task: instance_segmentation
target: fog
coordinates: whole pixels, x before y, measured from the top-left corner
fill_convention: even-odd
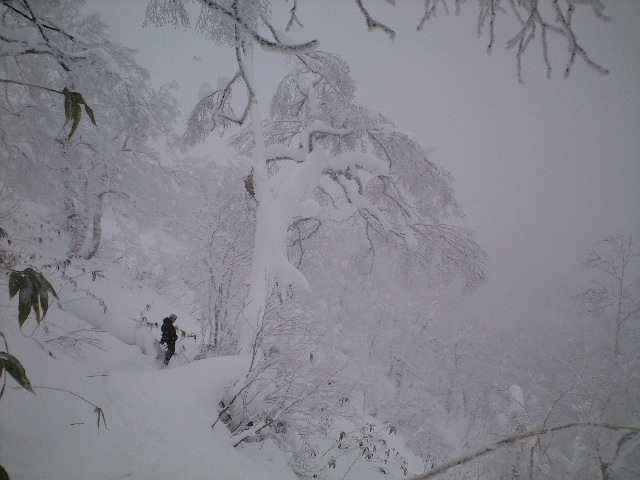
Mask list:
[[[630,247],[640,240],[640,2],[609,1],[604,19],[595,1],[538,2],[546,19],[551,7],[566,8],[581,49],[565,79],[569,52],[557,25],[533,38],[523,55],[508,47],[528,4],[511,1],[514,11],[496,18],[495,43],[479,25],[477,7],[511,3],[456,1],[463,13],[446,12],[447,1],[321,0],[233,2],[234,14],[204,0],[73,0],[57,3],[26,0],[2,3],[3,86],[0,197],[0,267],[5,273],[0,373],[21,385],[0,392],[4,409],[0,477],[20,477],[85,478],[93,471],[105,478],[258,478],[263,470],[277,478],[407,478],[422,479],[450,471],[457,478],[623,478],[640,470],[639,426],[640,251]],[[99,440],[64,398],[30,411],[20,397],[38,389],[70,394],[95,409]],[[184,3],[208,35],[170,25]],[[432,4],[439,14],[417,31],[424,8]],[[584,264],[588,250],[609,235],[601,251]],[[68,464],[63,448],[70,446],[83,465]],[[394,30],[366,27],[369,14]],[[298,24],[290,32],[277,32],[294,13]]]
[[[370,2],[369,11],[398,32],[392,41],[383,31],[368,31],[355,2],[325,1],[300,3],[302,27],[289,34],[295,40],[319,39],[321,50],[338,53],[348,62],[358,86],[360,102],[384,114],[404,130],[412,133],[430,153],[430,159],[454,174],[456,196],[466,215],[462,223],[473,230],[489,257],[489,282],[472,295],[451,295],[452,308],[461,314],[530,324],[542,315],[567,315],[573,307],[573,296],[586,284],[589,273],[580,266],[588,248],[604,236],[623,232],[640,238],[640,30],[640,4],[631,0],[611,2],[606,9],[612,21],[602,22],[585,11],[579,19],[578,37],[593,59],[611,72],[604,76],[577,59],[568,78],[564,78],[567,47],[556,38],[550,37],[552,73],[548,79],[538,39],[522,57],[522,84],[519,80],[515,52],[504,47],[516,30],[513,24],[498,22],[496,42],[491,54],[487,55],[488,32],[478,38],[476,5],[465,6],[460,16],[442,11],[420,31],[415,30],[421,16],[420,5]],[[220,75],[229,75],[233,68],[233,56],[190,29],[143,27],[145,1],[111,1],[99,11],[111,28],[112,39],[139,50],[139,62],[149,70],[154,85],[178,81],[177,95],[185,118],[197,100],[198,90],[204,81],[214,85]],[[284,64],[276,54],[258,52],[256,70],[266,99],[274,91]],[[212,135],[195,153],[211,155],[221,163],[230,155],[224,140]],[[89,2],[88,12],[104,6]]]

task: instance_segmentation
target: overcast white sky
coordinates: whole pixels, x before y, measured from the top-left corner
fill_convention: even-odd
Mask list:
[[[640,27],[640,3],[636,0],[612,0],[607,6],[612,22],[598,22],[585,11],[574,19],[579,38],[594,59],[612,71],[607,77],[588,69],[578,60],[568,80],[562,78],[566,49],[563,44],[553,44],[554,78],[548,80],[538,51],[533,49],[524,59],[524,86],[517,82],[515,56],[503,46],[513,33],[506,21],[498,30],[497,44],[491,57],[485,54],[487,38],[476,38],[477,2],[465,3],[461,17],[440,15],[420,32],[415,31],[423,1],[406,1],[394,7],[382,0],[364,2],[374,14],[399,32],[393,43],[381,32],[368,32],[353,0],[301,0],[299,8],[304,29],[291,34],[296,40],[318,39],[322,50],[338,53],[348,61],[360,90],[360,102],[378,110],[415,135],[430,152],[433,161],[454,173],[456,195],[466,214],[465,225],[473,229],[490,256],[490,283],[474,296],[476,305],[483,305],[487,312],[500,308],[509,310],[508,315],[527,320],[551,300],[569,298],[586,279],[579,263],[588,247],[604,235],[620,231],[631,232],[640,242]],[[139,62],[149,69],[156,85],[176,79],[180,84],[178,95],[185,116],[194,104],[203,81],[216,85],[217,76],[234,74],[231,52],[222,50],[200,35],[171,28],[141,27],[147,0],[111,0],[89,3],[89,12],[101,6],[104,21],[112,26],[111,39],[139,50]],[[284,71],[281,59],[271,52],[258,56],[257,76],[263,81],[262,105],[267,106],[274,86]],[[214,155],[224,155],[223,141],[218,139],[209,143]]]

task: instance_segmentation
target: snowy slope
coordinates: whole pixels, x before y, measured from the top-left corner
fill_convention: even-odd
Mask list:
[[[63,256],[63,241],[50,226],[45,207],[26,202],[22,206],[22,216],[16,215],[16,223],[4,223],[12,243],[3,238],[2,249],[18,250],[16,243],[29,243],[27,260],[19,261],[14,269],[20,270],[31,264],[44,273],[58,291],[60,302],[52,304],[44,322],[38,327],[33,314],[19,330],[17,316],[17,297],[9,299],[6,273],[0,281],[0,330],[4,335],[10,353],[20,360],[36,392],[34,396],[9,377],[0,402],[0,463],[14,480],[161,479],[296,479],[283,454],[273,445],[248,445],[234,449],[229,441],[229,432],[222,423],[211,429],[218,403],[231,383],[242,375],[246,366],[240,358],[221,357],[188,363],[198,345],[188,334],[197,331],[195,320],[181,306],[176,306],[147,286],[129,280],[120,267],[109,262],[101,264],[74,259],[63,277],[60,269],[42,267]],[[160,330],[155,325],[171,312],[178,314],[177,328],[187,333],[177,341],[177,353],[167,369],[156,358]],[[5,342],[0,336],[0,350],[6,350]],[[37,230],[27,226],[38,224]],[[37,242],[29,241],[36,234]]]
[[[13,479],[35,480],[194,479],[238,480],[251,479],[277,480],[297,479],[287,463],[288,457],[270,441],[232,448],[227,428],[220,422],[212,429],[219,401],[224,397],[225,389],[246,371],[246,359],[238,357],[217,357],[188,363],[182,358],[174,358],[167,369],[152,355],[144,355],[140,346],[126,344],[111,334],[94,328],[90,324],[69,311],[91,313],[91,324],[107,327],[109,314],[115,314],[110,307],[106,313],[86,307],[62,310],[54,304],[46,317],[46,330],[31,317],[20,330],[17,324],[17,299],[9,300],[5,283],[0,294],[2,305],[1,329],[7,340],[9,352],[21,361],[36,392],[36,396],[19,386],[10,378],[0,404],[0,461]],[[385,472],[356,454],[344,452],[337,460],[337,468],[324,468],[322,478],[405,478],[400,469],[389,466]],[[105,298],[117,294],[119,300],[114,311],[119,315],[137,308],[141,300],[153,298],[151,290],[140,286],[130,289],[124,279],[119,286],[103,278],[101,292]],[[386,439],[403,458],[412,459],[413,471],[422,464],[403,448],[403,440],[394,434]],[[334,441],[328,438],[319,442],[329,448]],[[148,328],[137,328],[136,338],[140,338]],[[105,416],[98,417],[94,407],[98,407]]]
[[[0,329],[7,341],[0,337],[0,351],[6,350],[20,360],[37,394],[30,393],[8,377],[0,403],[0,463],[14,480],[214,479],[219,480],[270,479],[286,480],[298,478],[287,463],[292,459],[271,441],[232,446],[229,430],[220,422],[211,428],[227,388],[248,371],[245,357],[216,357],[192,362],[199,344],[190,334],[199,332],[199,325],[185,307],[170,301],[143,283],[130,280],[120,265],[105,261],[95,263],[74,258],[66,268],[56,268],[56,259],[64,258],[64,240],[50,223],[46,208],[26,201],[13,221],[3,224],[13,242],[2,238],[2,251],[23,251],[14,268],[19,271],[29,265],[43,272],[57,290],[60,301],[52,303],[43,323],[38,325],[32,313],[20,330],[18,326],[18,297],[8,298],[8,271],[0,277]],[[386,463],[366,462],[359,449],[334,451],[339,431],[354,428],[346,422],[316,441],[325,454],[317,460],[321,479],[406,478],[396,459]],[[163,366],[158,354],[159,324],[170,313],[178,314],[177,329],[186,334],[178,339],[176,353],[168,368]],[[388,433],[388,427],[377,427],[393,455],[410,461],[409,472],[421,472],[425,466],[407,450],[401,437]]]
[[[11,309],[3,308],[1,329],[7,338],[10,352],[22,362],[37,393],[33,395],[10,380],[0,404],[0,462],[14,479],[121,479],[203,478],[238,479],[256,478],[273,479],[294,479],[284,457],[274,446],[266,445],[260,450],[254,445],[235,450],[228,441],[228,431],[221,423],[212,430],[210,426],[216,412],[216,406],[227,385],[242,374],[243,361],[232,357],[219,357],[167,369],[161,368],[153,357],[142,354],[139,347],[126,345],[109,334],[85,331],[78,334],[92,339],[93,345],[86,343],[79,352],[49,340],[63,330],[87,329],[88,325],[73,315],[53,307],[46,319],[50,335],[45,335],[41,326],[30,336],[36,322],[31,318],[19,332],[16,318],[8,314]],[[100,419],[100,429],[94,408],[76,395],[100,407],[104,413],[106,425]],[[3,291],[3,306],[8,304],[8,295]],[[39,387],[64,389],[74,393],[44,389]]]

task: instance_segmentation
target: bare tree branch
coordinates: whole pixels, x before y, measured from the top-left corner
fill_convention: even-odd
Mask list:
[[[541,2],[534,0],[521,1],[517,0],[507,0],[511,12],[521,26],[520,30],[506,43],[508,49],[516,48],[517,79],[522,83],[522,60],[525,53],[532,42],[538,35],[541,43],[543,60],[547,71],[547,77],[551,76],[552,67],[549,56],[548,47],[548,33],[554,33],[564,38],[568,43],[569,58],[566,63],[563,75],[567,78],[577,58],[581,58],[587,66],[603,74],[607,74],[608,70],[593,60],[579,42],[572,21],[572,17],[578,3],[574,0],[552,0],[551,5],[554,14],[552,19],[546,19],[542,12]],[[479,9],[477,23],[478,36],[481,36],[486,26],[488,30],[489,40],[487,46],[487,53],[491,52],[495,44],[496,38],[495,31],[498,14],[509,14],[501,5],[501,0],[478,0]],[[448,15],[447,0],[425,0],[424,13],[416,29],[421,30],[426,22],[436,16],[437,8],[440,4]],[[611,19],[604,14],[604,4],[598,0],[583,0],[580,4],[591,8],[594,14],[599,20],[606,21]],[[461,5],[465,0],[455,0],[456,15],[460,14]],[[566,11],[561,7],[561,2],[566,3]]]
[[[355,0],[355,2],[365,18],[366,23],[369,30],[380,30],[389,36],[392,41],[395,37],[395,31],[391,28],[384,24],[372,18],[368,11],[363,4],[361,0]]]
[[[285,31],[290,31],[294,24],[296,24],[301,27],[303,27],[303,25],[297,16],[298,0],[291,0],[293,1],[293,5],[289,12],[290,12],[290,18],[285,28]]]

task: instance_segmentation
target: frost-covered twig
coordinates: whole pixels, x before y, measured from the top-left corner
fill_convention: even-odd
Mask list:
[[[224,17],[232,21],[240,28],[257,42],[263,49],[277,51],[284,53],[300,53],[313,50],[318,46],[318,40],[313,40],[297,44],[289,44],[277,41],[271,41],[257,33],[244,19],[235,13],[223,7],[212,0],[196,0],[201,4],[220,14]]]
[[[355,2],[365,18],[366,23],[369,30],[380,30],[389,36],[392,41],[395,37],[395,31],[391,28],[373,18],[363,4],[361,0],[355,0]]]
[[[294,23],[301,27],[303,27],[303,25],[297,16],[298,0],[291,0],[293,1],[293,5],[290,10],[289,12],[290,14],[290,18],[285,28],[285,31],[289,32],[292,27],[293,27]]]
[[[74,396],[80,399],[86,403],[94,407],[94,413],[97,417],[97,427],[99,431],[101,420],[104,428],[108,430],[106,423],[106,419],[103,410],[99,406],[94,404],[83,397],[75,393],[68,390],[62,388],[41,386],[33,386],[34,389],[50,390],[64,392]]]
[[[561,5],[561,0],[554,0],[550,2],[553,13],[553,19],[547,19],[541,11],[543,2],[533,1],[524,2],[516,0],[507,0],[511,13],[520,25],[520,30],[505,44],[508,49],[516,48],[516,56],[517,74],[519,81],[523,83],[522,72],[522,59],[532,41],[538,36],[540,40],[543,59],[549,78],[552,70],[548,49],[548,34],[553,33],[564,38],[568,45],[569,57],[563,73],[564,77],[568,76],[576,58],[581,58],[587,66],[603,74],[607,74],[608,70],[593,60],[584,48],[578,41],[576,32],[572,23],[572,17],[578,3],[571,0],[566,0],[566,12]],[[487,46],[487,53],[491,52],[495,44],[496,36],[495,31],[498,13],[505,14],[509,12],[502,7],[501,0],[478,0],[478,10],[477,27],[479,37],[487,27],[489,38]],[[447,0],[425,0],[424,13],[416,29],[421,30],[426,22],[436,16],[437,6],[441,4],[448,15]],[[585,0],[578,2],[586,7],[590,7],[597,19],[604,21],[611,20],[604,13],[604,4],[599,0]],[[461,5],[465,0],[455,0],[456,15],[460,15]]]
[[[83,346],[87,345],[101,350],[106,351],[102,345],[102,342],[98,339],[84,336],[80,334],[86,332],[97,333],[102,332],[94,327],[93,327],[91,328],[84,328],[75,330],[51,339],[45,340],[45,343],[51,343],[56,344],[77,354],[81,352]]]

